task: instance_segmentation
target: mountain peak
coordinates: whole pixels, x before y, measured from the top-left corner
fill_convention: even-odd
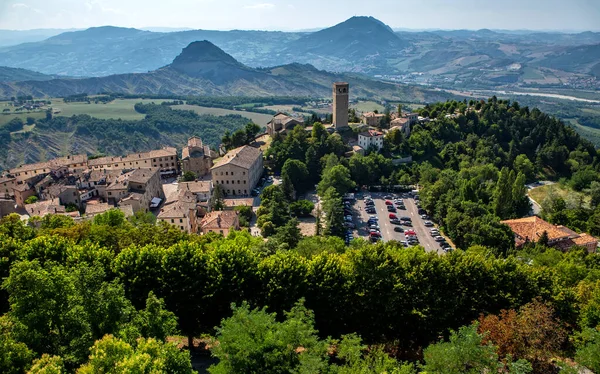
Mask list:
[[[354,28],[356,27],[365,29],[368,28],[384,28],[388,30],[393,33],[393,29],[381,21],[371,16],[353,16],[345,21],[333,27],[340,26],[347,27],[349,26]]]
[[[221,83],[241,78],[248,78],[254,75],[256,71],[244,65],[215,45],[207,40],[192,42],[186,47],[181,52],[168,67],[186,75],[193,77],[206,79],[216,83]]]
[[[176,67],[195,63],[208,62],[217,62],[237,65],[241,65],[237,60],[212,43],[206,40],[201,41],[196,41],[191,43],[186,47],[182,51],[174,60],[171,66]]]

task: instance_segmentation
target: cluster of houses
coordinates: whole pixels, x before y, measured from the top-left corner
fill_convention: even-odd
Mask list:
[[[0,177],[0,217],[13,213],[21,213],[24,218],[52,214],[68,215],[77,220],[90,219],[111,209],[120,209],[128,217],[140,212],[153,212],[159,220],[174,225],[183,231],[202,233],[211,231],[226,234],[232,229],[239,229],[239,219],[235,210],[211,212],[210,201],[215,185],[220,185],[226,196],[247,196],[255,187],[263,173],[263,160],[262,151],[249,145],[231,150],[221,157],[213,151],[197,137],[192,137],[182,151],[180,157],[176,148],[168,147],[147,152],[135,153],[120,157],[89,158],[85,155],[71,155],[44,162],[23,165],[6,171]],[[166,196],[163,187],[163,182],[188,171],[194,173],[199,180],[178,183],[175,191]],[[33,203],[31,196],[38,197]]]

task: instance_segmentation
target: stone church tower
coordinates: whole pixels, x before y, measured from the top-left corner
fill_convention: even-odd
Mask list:
[[[345,82],[334,82],[333,85],[333,124],[336,129],[346,128],[348,125],[349,93],[349,84]]]

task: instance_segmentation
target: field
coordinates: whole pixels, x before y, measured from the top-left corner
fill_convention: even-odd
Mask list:
[[[240,115],[244,117],[248,118],[258,125],[265,125],[272,119],[272,115],[242,111],[230,110],[226,109],[218,108],[203,107],[195,105],[186,105],[182,105],[172,106],[173,109],[188,110],[192,110],[199,114],[208,114],[218,116],[222,116],[231,114],[236,115]]]
[[[381,105],[375,102],[371,101],[362,101],[355,104],[351,105],[351,107],[358,111],[363,112],[371,112],[376,110],[381,113],[386,109]]]
[[[559,184],[551,184],[538,187],[531,189],[528,193],[531,198],[539,204],[541,204],[548,195],[553,193],[563,198],[566,202],[579,200],[580,197],[583,197],[584,205],[589,204],[590,197],[582,193],[574,191],[567,187],[563,186]]]
[[[153,102],[160,105],[164,100],[158,99],[118,99],[106,104],[85,103],[81,102],[66,103],[60,98],[50,99],[52,109],[61,111],[54,116],[62,116],[69,117],[75,115],[86,114],[96,118],[105,119],[139,120],[144,118],[144,114],[139,113],[134,110],[134,105],[139,102],[146,104]],[[270,115],[243,111],[203,107],[191,105],[181,105],[171,107],[174,109],[192,110],[200,114],[209,114],[219,116],[231,114],[241,115],[251,120],[260,125],[264,125],[273,117]],[[45,110],[39,111],[13,113],[12,111],[8,114],[0,114],[0,126],[9,122],[14,118],[21,118],[24,122],[28,116],[37,119],[45,118]],[[11,109],[7,102],[0,102],[0,111],[6,108]]]

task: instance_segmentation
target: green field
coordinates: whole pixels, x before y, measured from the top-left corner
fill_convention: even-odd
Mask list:
[[[531,198],[539,204],[543,204],[542,203],[549,193],[553,193],[561,197],[567,201],[570,199],[574,199],[576,200],[582,197],[584,202],[584,205],[588,205],[590,201],[590,197],[587,195],[573,190],[567,187],[562,186],[558,184],[553,184],[551,185],[546,185],[534,188],[529,191],[528,194]]]
[[[535,80],[544,79],[543,73],[542,75],[539,71],[539,70],[529,67],[524,67],[523,72],[522,79]]]
[[[248,118],[258,125],[265,125],[272,119],[272,115],[266,114],[232,110],[217,108],[205,107],[194,105],[186,105],[182,105],[172,106],[173,109],[188,110],[192,110],[199,114],[208,114],[218,116],[222,116],[231,114],[236,115],[240,115],[244,117]]]
[[[377,110],[380,114],[381,112],[382,114],[385,109],[383,106],[378,103],[371,101],[366,101],[362,102],[359,102],[355,104],[351,105],[351,107],[358,111],[363,112],[371,112]]]

